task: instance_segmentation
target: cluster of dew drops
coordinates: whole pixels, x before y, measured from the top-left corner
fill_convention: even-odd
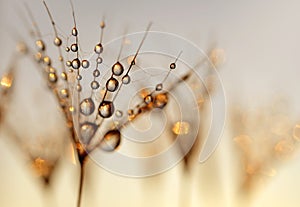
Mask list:
[[[68,121],[72,123],[72,127],[78,128],[80,142],[82,143],[86,151],[90,152],[97,148],[107,151],[113,151],[118,148],[121,142],[121,129],[125,127],[129,122],[134,120],[138,115],[156,108],[164,108],[168,102],[168,93],[163,91],[163,84],[170,72],[176,68],[176,62],[178,58],[169,65],[169,72],[166,76],[163,81],[154,86],[152,91],[145,95],[142,101],[132,108],[127,110],[128,120],[123,125],[114,127],[106,132],[102,138],[92,141],[102,124],[104,119],[110,118],[115,114],[116,117],[122,117],[124,113],[120,110],[115,110],[114,101],[124,83],[124,85],[130,84],[131,78],[129,74],[130,70],[135,64],[136,58],[139,48],[136,54],[129,64],[127,71],[118,59],[111,67],[111,75],[106,82],[102,99],[97,107],[93,94],[99,93],[100,84],[97,79],[100,77],[100,66],[103,62],[102,55],[104,49],[102,45],[102,34],[99,42],[94,46],[94,53],[96,56],[96,62],[94,70],[92,71],[93,79],[90,83],[91,96],[81,100],[80,95],[83,88],[81,84],[83,79],[82,70],[88,70],[92,67],[90,61],[86,59],[81,59],[79,54],[78,33],[75,20],[71,33],[70,38],[72,37],[76,40],[72,44],[68,44],[64,50],[62,48],[62,39],[58,37],[54,22],[49,11],[48,13],[51,19],[55,34],[54,45],[58,48],[61,71],[60,79],[56,70],[53,66],[51,59],[46,53],[46,46],[41,36],[37,35],[39,39],[34,42],[38,50],[35,54],[36,61],[41,64],[46,72],[49,87],[54,91],[58,99]],[[71,60],[64,61],[63,55],[63,51],[72,55]],[[76,94],[78,98],[78,108],[74,107],[73,103],[73,99]],[[105,25],[104,20],[100,24],[101,32],[103,32]],[[74,121],[74,115],[80,123],[76,127]],[[112,98],[108,101],[107,94],[109,93],[113,94]],[[146,31],[144,38],[148,34]],[[94,119],[89,118],[94,115]],[[142,46],[143,40],[139,46]]]

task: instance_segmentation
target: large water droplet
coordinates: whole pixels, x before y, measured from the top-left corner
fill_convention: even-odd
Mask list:
[[[44,51],[45,49],[45,45],[43,41],[41,40],[37,40],[36,43],[36,45],[39,51]]]
[[[72,44],[70,48],[71,48],[72,52],[77,52],[78,50],[78,45],[74,43],[75,44]]]
[[[114,112],[114,106],[112,102],[110,101],[102,101],[100,105],[99,106],[98,111],[100,116],[104,118],[108,118],[112,116]]]
[[[77,36],[78,35],[78,31],[76,27],[75,26],[72,30],[72,34],[73,36]]]
[[[57,46],[61,46],[62,42],[62,40],[58,37],[57,36],[54,40],[54,44]]]
[[[122,82],[124,84],[129,84],[131,80],[130,76],[129,75],[125,75],[124,77],[123,75]]]
[[[49,56],[45,56],[43,59],[43,61],[45,65],[50,66],[51,64],[51,58]]]
[[[80,141],[84,144],[88,144],[94,136],[98,128],[99,127],[95,124],[90,122],[83,122],[85,123],[81,124],[80,129]]]
[[[114,151],[120,145],[121,141],[121,135],[120,131],[115,129],[116,130],[111,130],[109,131],[105,134],[103,139],[102,139],[100,144],[100,148],[105,151],[110,152]]]
[[[119,83],[117,80],[118,79],[116,79],[112,77],[112,78],[109,79],[106,84],[106,87],[108,91],[113,92],[117,90]]]
[[[73,69],[79,69],[80,67],[80,60],[77,58],[76,58],[72,61],[72,65]]]
[[[94,49],[95,53],[99,54],[103,52],[103,48],[101,43],[98,43],[95,47]]]
[[[84,68],[88,68],[90,64],[88,60],[83,60],[82,63],[82,67]]]
[[[123,73],[124,69],[123,65],[122,65],[119,61],[115,63],[112,67],[112,71],[114,75],[119,76]]]
[[[91,98],[87,98],[83,100],[80,104],[80,111],[83,115],[87,116],[91,115],[94,111],[95,110],[95,106],[94,102]]]
[[[168,97],[166,93],[160,93],[162,94],[157,94],[154,98],[154,107],[158,108],[162,108],[161,109],[165,107],[168,102]]]

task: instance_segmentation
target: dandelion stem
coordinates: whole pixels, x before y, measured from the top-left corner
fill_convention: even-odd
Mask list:
[[[77,207],[80,207],[81,206],[82,194],[84,179],[85,170],[84,172],[85,165],[84,162],[80,164],[80,176],[79,185],[78,198],[77,203]]]

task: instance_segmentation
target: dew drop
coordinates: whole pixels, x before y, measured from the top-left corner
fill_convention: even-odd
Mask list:
[[[42,58],[42,54],[39,52],[35,54],[35,59],[38,63],[41,62]]]
[[[72,47],[70,47],[73,52],[77,52],[78,50],[78,45],[75,43],[70,46]]]
[[[65,49],[66,52],[69,52],[70,50],[69,46],[68,48],[67,46]]]
[[[119,85],[119,82],[116,80],[118,79],[116,79],[112,77],[112,78],[109,79],[106,84],[106,89],[111,92],[112,92],[116,91]]]
[[[97,63],[100,64],[104,61],[103,60],[101,57],[98,57],[96,60]]]
[[[119,110],[117,110],[116,113],[116,117],[121,118],[123,116],[123,112]]]
[[[103,48],[101,43],[98,43],[95,47],[94,49],[95,53],[99,54],[103,52]]]
[[[147,104],[151,103],[153,100],[152,96],[151,95],[147,95],[144,99],[144,102]]]
[[[63,80],[67,80],[67,74],[64,72],[61,73],[61,77]]]
[[[93,76],[95,77],[99,77],[100,75],[100,71],[97,69],[93,71]]]
[[[72,61],[72,65],[73,69],[79,69],[80,67],[80,60],[77,58],[76,58]]]
[[[84,68],[88,68],[90,64],[88,60],[83,60],[82,63],[82,67]]]
[[[129,75],[125,75],[124,77],[123,75],[122,82],[124,84],[129,84],[131,80]]]
[[[84,144],[88,144],[94,136],[98,128],[99,127],[95,124],[90,122],[85,122],[81,124],[80,129],[80,133],[81,137],[80,138],[82,143]]]
[[[72,66],[72,62],[71,61],[67,61],[66,64],[69,68],[70,67]]]
[[[91,88],[95,90],[99,88],[100,86],[100,84],[96,81],[92,81],[91,84]]]
[[[108,118],[112,116],[114,112],[114,107],[113,102],[109,101],[102,101],[99,106],[98,111],[100,116],[104,118]]]
[[[105,151],[110,152],[114,151],[120,145],[121,139],[121,134],[119,130],[113,129],[115,130],[111,130],[106,133],[100,143],[100,148]]]
[[[61,97],[64,98],[68,98],[69,96],[69,94],[68,89],[62,89],[60,92]]]
[[[94,102],[91,98],[87,98],[83,100],[80,104],[80,113],[86,116],[87,116],[91,115],[94,111],[95,110],[95,106]]]
[[[100,24],[101,29],[104,29],[105,27],[105,22],[103,21],[101,21]]]
[[[83,91],[82,90],[82,86],[79,84],[76,85],[76,90],[79,92]]]
[[[166,93],[160,93],[162,94],[157,94],[154,99],[154,107],[158,108],[162,108],[161,109],[165,107],[168,102],[168,97]]]
[[[54,40],[54,44],[57,46],[61,46],[62,42],[62,40],[58,37],[57,36]]]
[[[36,45],[39,51],[44,51],[45,49],[45,45],[43,41],[41,40],[37,40],[36,43]]]
[[[49,66],[51,65],[51,61],[50,57],[46,56],[43,58],[44,65],[45,64]]]
[[[63,56],[59,56],[58,60],[59,58],[59,61],[63,62]]]
[[[159,84],[157,84],[155,90],[157,91],[161,91],[163,88],[163,84],[161,83]]]
[[[122,65],[119,61],[115,63],[112,67],[112,71],[114,75],[119,76],[123,73],[124,69],[123,65]]]
[[[135,112],[131,109],[130,108],[127,112],[129,116],[132,116],[134,113]]]
[[[78,35],[78,31],[76,27],[75,26],[72,30],[72,34],[73,36],[77,36]]]
[[[77,75],[76,78],[78,80],[82,80],[82,75]]]
[[[176,68],[176,64],[175,63],[171,63],[170,65],[170,69],[175,69]]]
[[[50,72],[48,75],[48,80],[52,83],[56,83],[57,81],[57,77],[56,73]]]

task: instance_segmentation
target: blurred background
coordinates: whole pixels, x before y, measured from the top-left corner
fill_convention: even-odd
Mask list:
[[[216,0],[206,1],[157,1],[102,1],[90,0],[84,1],[74,0],[77,22],[81,37],[82,48],[92,48],[99,37],[98,26],[104,15],[107,26],[103,41],[108,41],[118,37],[126,30],[130,33],[144,30],[149,21],[153,22],[152,30],[173,33],[193,42],[210,56],[210,51],[217,51],[221,62],[218,68],[226,95],[226,122],[221,141],[216,151],[209,160],[201,164],[194,160],[192,166],[187,167],[184,161],[167,172],[151,177],[138,179],[119,176],[109,173],[92,162],[88,163],[83,195],[82,206],[238,206],[298,206],[299,198],[297,189],[300,185],[299,172],[300,168],[299,143],[300,139],[299,98],[299,66],[300,24],[299,1],[293,0],[286,2],[275,0],[257,1],[220,1]],[[7,123],[1,126],[0,137],[1,156],[0,161],[0,202],[1,206],[76,206],[78,179],[78,166],[74,161],[72,151],[68,142],[61,138],[67,133],[56,103],[36,70],[29,68],[35,66],[28,60],[23,60],[17,69],[14,94],[11,98],[2,95],[0,99],[6,110]],[[45,37],[52,34],[49,21],[41,0],[0,0],[0,24],[1,58],[0,75],[6,74],[9,68],[19,58],[14,52],[18,41],[23,38],[25,42],[31,41],[27,33],[25,2],[29,6]],[[20,137],[26,150],[31,141],[45,136],[50,143],[56,143],[45,153],[51,155],[51,162],[43,173],[45,166],[32,155],[26,158],[12,137]],[[47,2],[61,32],[69,33],[72,23],[70,5],[69,1],[52,1]],[[51,186],[47,185],[50,171],[51,173]],[[30,149],[35,154],[39,154],[38,149]],[[47,141],[40,144],[50,146]]]

